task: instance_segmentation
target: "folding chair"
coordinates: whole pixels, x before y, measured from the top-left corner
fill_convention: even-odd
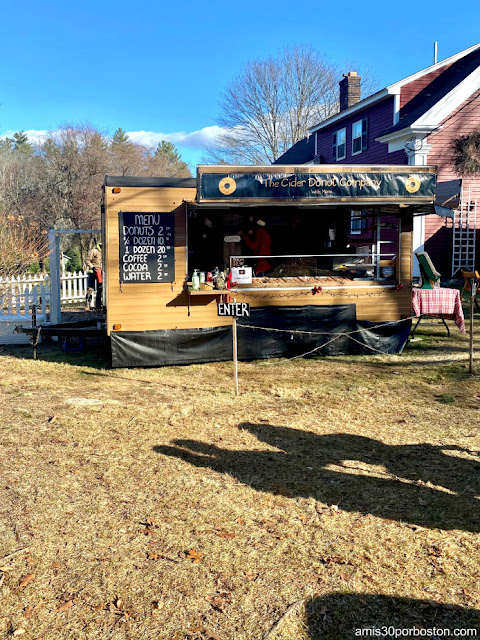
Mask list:
[[[427,252],[420,251],[415,253],[419,263],[420,269],[420,288],[425,289],[434,289],[436,284],[440,279],[441,275],[435,268]]]
[[[476,280],[476,290],[474,298],[474,302],[477,310],[480,310],[480,306],[478,300],[477,300],[479,284],[480,284],[480,277],[479,272],[475,270],[476,271],[469,272],[461,268],[461,272],[464,279],[464,286],[461,293],[462,302],[463,300],[464,294],[467,290],[471,292],[471,280],[474,279]]]

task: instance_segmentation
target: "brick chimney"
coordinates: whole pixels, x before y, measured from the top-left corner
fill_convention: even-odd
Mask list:
[[[355,71],[351,71],[345,74],[339,84],[340,90],[340,111],[342,111],[361,100],[361,86],[360,88],[361,78]]]

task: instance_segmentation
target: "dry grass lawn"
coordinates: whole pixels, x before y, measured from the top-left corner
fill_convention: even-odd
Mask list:
[[[0,635],[35,640],[147,639],[174,640],[342,640],[355,637],[355,629],[366,626],[480,628],[479,556],[480,546],[480,379],[466,374],[468,339],[452,327],[452,337],[429,327],[417,333],[424,340],[412,343],[403,355],[260,362],[240,365],[240,397],[234,398],[231,363],[160,369],[109,370],[102,349],[65,356],[52,347],[40,347],[40,361],[33,362],[28,347],[0,353],[1,461],[0,496]]]

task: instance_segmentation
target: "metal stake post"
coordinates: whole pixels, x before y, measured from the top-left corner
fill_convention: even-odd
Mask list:
[[[234,372],[235,392],[236,397],[239,395],[238,382],[238,368],[237,345],[237,319],[235,315],[233,318],[233,325],[232,329],[233,339],[233,354]]]
[[[32,337],[33,337],[34,341],[33,346],[33,360],[37,360],[37,352],[38,338],[38,334],[35,332]],[[37,326],[37,319],[36,315],[37,309],[37,305],[35,304],[33,305],[32,306],[32,328],[36,328]]]
[[[469,359],[469,373],[473,375],[473,326],[474,308],[474,304],[477,287],[477,282],[473,277],[470,282],[471,282],[471,290],[470,313],[470,336]]]

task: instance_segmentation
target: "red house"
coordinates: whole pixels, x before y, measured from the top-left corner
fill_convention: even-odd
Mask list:
[[[346,73],[340,83],[340,112],[310,128],[310,135],[296,144],[278,159],[274,164],[383,164],[436,165],[438,172],[437,203],[454,209],[454,219],[432,215],[415,218],[414,237],[414,250],[426,250],[443,277],[454,275],[461,267],[474,268],[476,248],[479,244],[480,212],[477,217],[477,203],[480,199],[480,177],[465,177],[456,173],[453,160],[452,143],[454,139],[480,129],[480,43],[397,82],[362,100],[360,92],[360,77],[354,72]]]

